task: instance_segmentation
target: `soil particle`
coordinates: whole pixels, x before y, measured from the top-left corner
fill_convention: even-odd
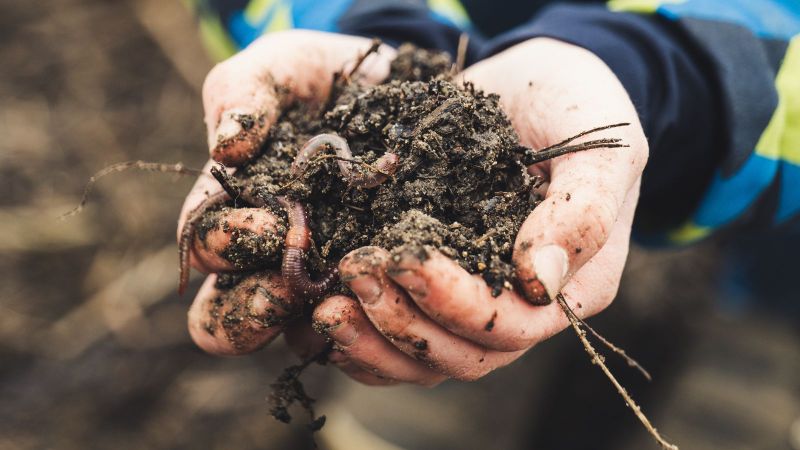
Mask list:
[[[485,328],[484,326],[485,331],[490,332],[492,331],[495,325],[495,320],[497,317],[497,311],[494,311],[492,316],[488,322],[486,323]]]

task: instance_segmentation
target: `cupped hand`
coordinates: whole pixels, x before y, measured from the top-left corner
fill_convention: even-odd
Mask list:
[[[467,69],[462,77],[484,91],[497,93],[523,144],[539,150],[588,129],[627,121],[631,125],[602,131],[585,139],[620,138],[630,147],[591,150],[565,155],[529,168],[532,172],[542,175],[550,182],[540,189],[545,199],[524,221],[515,242],[513,258],[518,278],[517,290],[504,290],[496,299],[479,275],[472,275],[434,249],[389,252],[368,246],[350,253],[340,264],[341,277],[358,297],[358,301],[343,297],[327,298],[315,311],[316,326],[336,342],[339,359],[384,379],[433,385],[448,377],[471,381],[515,360],[529,348],[567,327],[568,321],[553,297],[560,291],[579,317],[588,317],[606,308],[616,295],[627,253],[642,171],[648,157],[648,146],[635,110],[622,84],[600,59],[582,48],[547,38],[535,38],[508,49]]]
[[[371,47],[372,41],[364,38],[309,31],[294,30],[266,35],[233,57],[219,64],[208,75],[202,90],[211,159],[205,169],[206,174],[216,161],[232,168],[244,164],[258,152],[283,105],[295,98],[307,101],[325,101],[331,88],[334,73],[340,71],[348,73],[359,56]],[[239,355],[257,350],[285,331],[293,347],[300,353],[311,353],[324,345],[324,340],[313,332],[308,324],[296,323],[286,326],[298,312],[298,299],[292,299],[279,273],[270,271],[253,274],[232,289],[216,287],[217,273],[233,271],[235,266],[218,255],[231,239],[231,232],[220,229],[207,234],[203,245],[191,245],[189,253],[190,263],[195,268],[210,275],[199,291],[189,312],[189,330],[194,341],[207,352],[220,355]],[[228,224],[226,229],[244,229],[258,234],[273,233],[279,220],[267,210],[235,209],[223,218]],[[187,219],[205,200],[221,191],[221,187],[210,175],[200,176],[185,202],[178,223],[178,238]],[[395,51],[382,45],[377,52],[362,63],[356,74],[362,82],[374,83],[386,78]],[[365,381],[382,381],[345,361],[340,364],[350,375]]]

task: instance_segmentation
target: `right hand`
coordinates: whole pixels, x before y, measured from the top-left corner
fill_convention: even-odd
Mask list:
[[[323,101],[328,97],[335,71],[348,70],[359,56],[371,46],[371,40],[365,38],[301,30],[267,34],[236,55],[214,67],[207,77],[203,87],[203,99],[211,160],[205,167],[206,174],[215,161],[233,167],[242,165],[255,155],[268,136],[269,128],[278,119],[282,106],[292,100]],[[291,306],[280,300],[289,298],[278,271],[262,272],[252,276],[228,292],[221,292],[215,288],[216,272],[230,270],[223,262],[206,258],[200,259],[193,251],[190,260],[193,267],[210,275],[197,294],[189,313],[189,331],[196,344],[209,353],[220,355],[238,355],[252,352],[267,344],[284,331],[291,346],[303,356],[314,353],[324,345],[324,339],[313,332],[308,324],[292,323],[287,327],[285,318],[291,313]],[[395,52],[392,48],[384,45],[360,66],[358,73],[361,82],[378,83],[386,77]],[[210,195],[222,189],[211,176],[205,175],[199,178],[183,205],[178,225],[178,235],[188,215]],[[386,384],[383,380],[335,355],[331,359],[353,378],[372,384]]]

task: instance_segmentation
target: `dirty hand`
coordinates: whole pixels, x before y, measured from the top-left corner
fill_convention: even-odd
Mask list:
[[[315,310],[315,320],[337,344],[339,360],[372,372],[386,379],[432,385],[448,377],[471,381],[513,361],[532,346],[567,327],[568,321],[558,305],[550,300],[560,291],[579,317],[588,317],[606,308],[615,297],[628,250],[630,232],[642,172],[648,156],[648,146],[634,108],[620,82],[601,60],[584,49],[551,39],[537,38],[520,44],[469,68],[462,76],[484,91],[497,93],[523,144],[538,150],[585,130],[613,123],[630,122],[630,126],[610,129],[589,138],[617,137],[631,147],[592,150],[565,155],[530,169],[533,173],[544,175],[550,183],[540,188],[545,200],[527,217],[516,239],[513,257],[519,280],[519,291],[505,289],[496,299],[479,275],[472,275],[431,247],[422,252],[401,251],[391,254],[379,248],[366,247],[350,253],[340,264],[341,279],[357,294],[359,302],[340,296],[327,299]]]
[[[230,167],[242,165],[258,151],[280,111],[281,106],[294,98],[316,101],[327,99],[334,73],[343,69],[349,71],[359,54],[363,54],[371,45],[371,39],[308,31],[293,30],[264,36],[238,54],[215,67],[206,78],[203,90],[203,98],[210,153],[213,159],[206,166],[207,174],[215,161]],[[310,331],[310,325],[296,323],[286,328],[287,319],[298,314],[298,306],[293,302],[278,272],[261,272],[250,276],[234,287],[216,286],[217,278],[213,273],[234,271],[236,267],[219,255],[233,236],[226,230],[212,230],[204,237],[205,246],[192,245],[189,254],[191,265],[202,272],[211,273],[197,295],[189,313],[189,327],[192,337],[199,346],[211,354],[234,355],[249,353],[264,346],[285,330],[292,345],[302,353],[309,352],[320,346],[322,338]],[[249,230],[261,235],[276,227],[278,220],[265,209],[233,209],[225,219],[232,229]],[[221,191],[220,184],[209,175],[200,177],[185,202],[180,217],[178,229],[179,238],[187,218],[204,200]],[[383,45],[376,54],[364,61],[357,73],[361,81],[375,83],[387,77],[395,51]],[[354,368],[349,372],[357,377],[358,369]]]

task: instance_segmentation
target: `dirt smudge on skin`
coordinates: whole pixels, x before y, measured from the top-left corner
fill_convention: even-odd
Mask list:
[[[494,311],[493,314],[490,319],[486,324],[484,327],[484,331],[490,332],[494,329],[495,323],[495,321],[498,315],[497,311]]]

